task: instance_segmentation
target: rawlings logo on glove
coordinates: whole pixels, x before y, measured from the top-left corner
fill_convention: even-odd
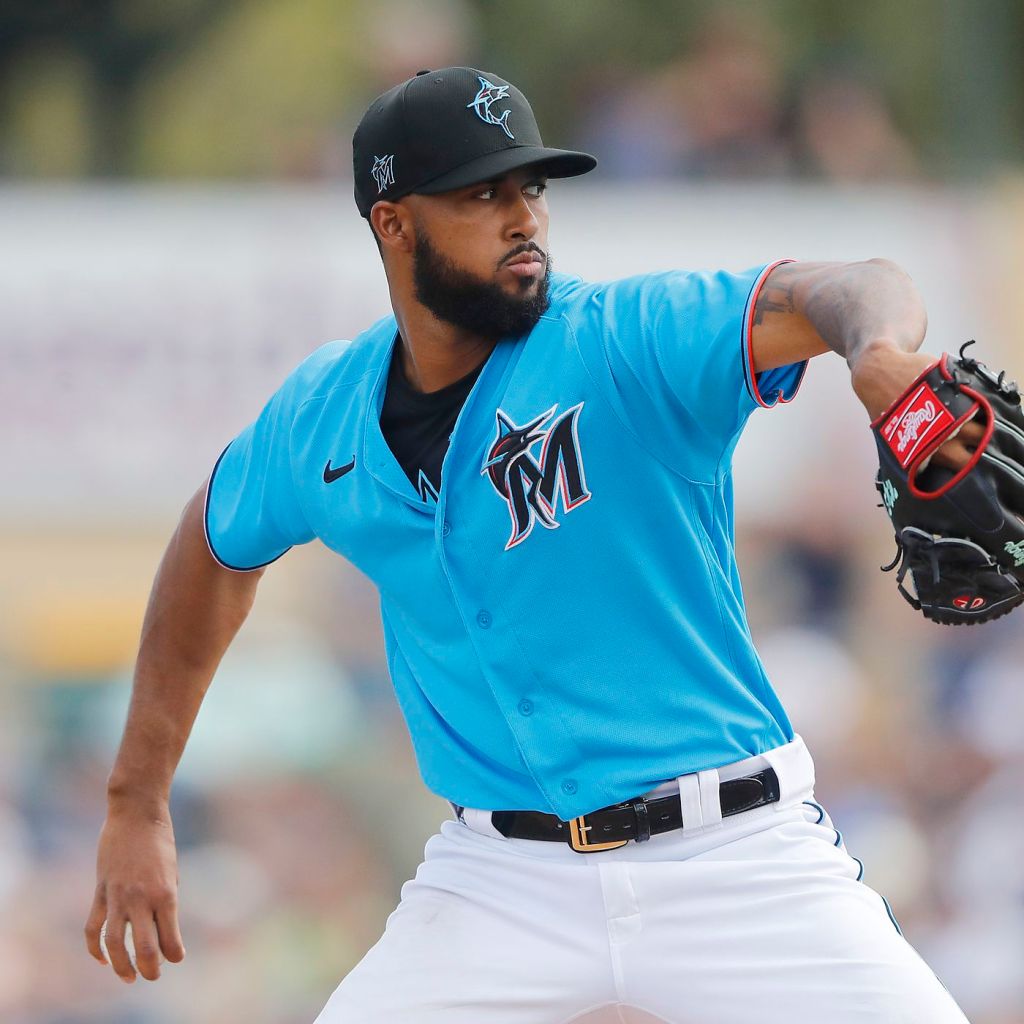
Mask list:
[[[963,355],[970,342],[960,349],[959,359],[944,353],[872,426],[881,462],[876,484],[895,529],[898,554],[885,571],[897,570],[897,586],[904,597],[930,620],[950,624],[981,622],[1002,616],[1024,601],[1024,416],[1017,384],[1005,381],[1005,371],[995,375],[982,363]],[[974,418],[984,424],[983,436],[967,464],[955,471],[932,462],[932,455]],[[905,583],[908,572],[913,582],[913,592]]]
[[[938,398],[927,384],[921,384],[889,418],[881,430],[890,447],[900,460],[901,467],[906,468],[919,448],[932,436],[952,422],[952,415],[943,407],[937,409]],[[925,431],[920,429],[927,424]]]

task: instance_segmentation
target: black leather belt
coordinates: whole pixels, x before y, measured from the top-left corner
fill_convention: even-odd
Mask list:
[[[642,842],[655,835],[681,828],[683,824],[680,797],[675,794],[653,799],[637,798],[597,810],[567,822],[554,815],[535,811],[493,811],[490,818],[498,832],[509,838],[567,842],[577,852],[586,853],[622,847],[630,840]],[[770,767],[758,773],[720,783],[719,792],[723,818],[779,801],[780,797],[779,781],[774,769]]]

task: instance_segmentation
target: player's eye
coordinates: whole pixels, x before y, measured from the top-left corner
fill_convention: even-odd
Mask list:
[[[493,198],[497,190],[495,186],[490,186],[474,194],[476,198],[490,199]]]
[[[538,198],[547,190],[547,185],[546,181],[535,181],[525,186],[524,190],[529,197]]]

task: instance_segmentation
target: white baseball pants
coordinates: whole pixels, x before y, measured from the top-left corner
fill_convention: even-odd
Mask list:
[[[751,1024],[781,1024],[825,1020],[835,1024],[965,1024],[966,1018],[929,968],[900,934],[885,901],[861,880],[862,869],[813,797],[813,764],[800,738],[783,747],[723,768],[680,777],[651,791],[659,795],[678,789],[686,828],[607,851],[579,855],[566,844],[504,838],[492,828],[488,812],[467,810],[462,821],[446,821],[426,845],[424,861],[405,886],[381,938],[335,990],[316,1024]],[[718,782],[757,772],[772,764],[780,778],[780,802],[722,819],[717,794]]]

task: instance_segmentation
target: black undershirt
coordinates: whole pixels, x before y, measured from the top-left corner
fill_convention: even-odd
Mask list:
[[[460,379],[436,391],[427,393],[416,390],[407,378],[402,363],[398,341],[395,345],[387,382],[380,420],[382,433],[392,452],[422,499],[435,498],[441,487],[441,467],[458,415],[482,368],[482,364]],[[421,474],[429,483],[429,487],[424,485]]]

